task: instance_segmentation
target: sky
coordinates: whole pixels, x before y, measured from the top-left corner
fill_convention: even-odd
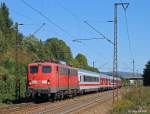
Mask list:
[[[33,34],[44,22],[45,24],[35,35],[39,39],[44,41],[48,38],[56,37],[60,39],[64,40],[71,49],[74,57],[79,53],[83,53],[87,57],[89,65],[92,65],[93,61],[95,62],[95,67],[99,68],[100,71],[112,71],[113,55],[113,45],[106,41],[101,39],[77,42],[73,42],[74,39],[95,38],[101,38],[103,37],[89,27],[89,26],[83,22],[86,21],[93,26],[100,32],[102,33],[108,38],[113,41],[114,35],[114,24],[107,21],[113,21],[114,15],[114,3],[123,2],[129,2],[129,5],[126,11],[127,19],[127,24],[126,21],[124,10],[122,6],[118,6],[118,67],[119,71],[123,71],[132,72],[133,67],[132,62],[134,58],[135,62],[135,71],[142,73],[146,63],[150,60],[150,53],[149,48],[150,40],[149,36],[150,32],[149,26],[150,28],[150,6],[149,8],[150,0],[25,0],[28,4],[42,13],[45,17],[42,16],[38,13],[29,7],[21,0],[0,0],[0,2],[5,2],[8,7],[10,12],[10,16],[14,22],[21,23],[25,25],[19,26],[19,31],[23,33],[26,36]],[[129,38],[127,32],[127,27],[128,25]]]

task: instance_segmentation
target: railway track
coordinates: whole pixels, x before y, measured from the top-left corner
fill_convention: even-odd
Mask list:
[[[15,105],[11,107],[5,108],[0,109],[0,113],[3,114],[8,114],[6,113],[13,114],[31,114],[41,114],[45,113],[56,114],[60,114],[70,113],[74,112],[78,110],[78,111],[84,108],[94,105],[96,103],[104,102],[109,99],[111,99],[112,93],[112,91],[105,91],[107,92],[103,92],[90,94],[79,96],[76,97],[72,99],[68,99],[60,101],[61,102],[57,101],[53,103],[51,102],[46,102],[37,104],[30,102],[32,103],[27,103]]]
[[[85,108],[95,105],[95,104],[103,102],[110,99],[110,95],[103,97],[97,97],[96,99],[92,99],[82,103],[71,106],[66,108],[66,109],[60,112],[63,114],[65,114],[79,111],[83,109],[84,108]]]
[[[93,96],[87,99],[82,100],[75,103],[71,103],[70,105],[70,103],[63,105],[55,107],[48,108],[37,112],[34,114],[42,114],[46,113],[55,114],[66,114],[78,111],[88,106],[92,106],[96,104],[97,103],[103,102],[112,98],[110,92],[108,93],[106,93],[102,95]]]

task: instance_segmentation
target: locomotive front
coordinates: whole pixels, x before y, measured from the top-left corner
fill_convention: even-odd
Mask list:
[[[51,93],[51,85],[50,80],[51,82],[51,76],[53,75],[52,68],[53,65],[49,63],[31,63],[33,64],[29,64],[28,67],[28,73],[27,77],[28,83],[28,92],[30,96],[34,96],[46,94],[47,95]]]

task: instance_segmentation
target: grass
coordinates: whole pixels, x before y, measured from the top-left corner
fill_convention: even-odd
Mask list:
[[[123,92],[125,93],[122,93],[122,97],[118,102],[113,105],[113,108],[110,113],[113,114],[135,114],[133,113],[138,114],[150,114],[150,87],[130,87],[129,90]]]
[[[0,108],[4,108],[8,106],[10,105],[4,103],[0,103]]]

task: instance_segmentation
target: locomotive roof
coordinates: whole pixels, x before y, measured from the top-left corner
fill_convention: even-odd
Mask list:
[[[74,69],[78,69],[76,68],[75,68],[69,65],[57,63],[49,62],[33,62],[35,63],[31,63],[27,65],[34,65],[32,66],[40,64],[51,65],[56,65],[65,67]]]

